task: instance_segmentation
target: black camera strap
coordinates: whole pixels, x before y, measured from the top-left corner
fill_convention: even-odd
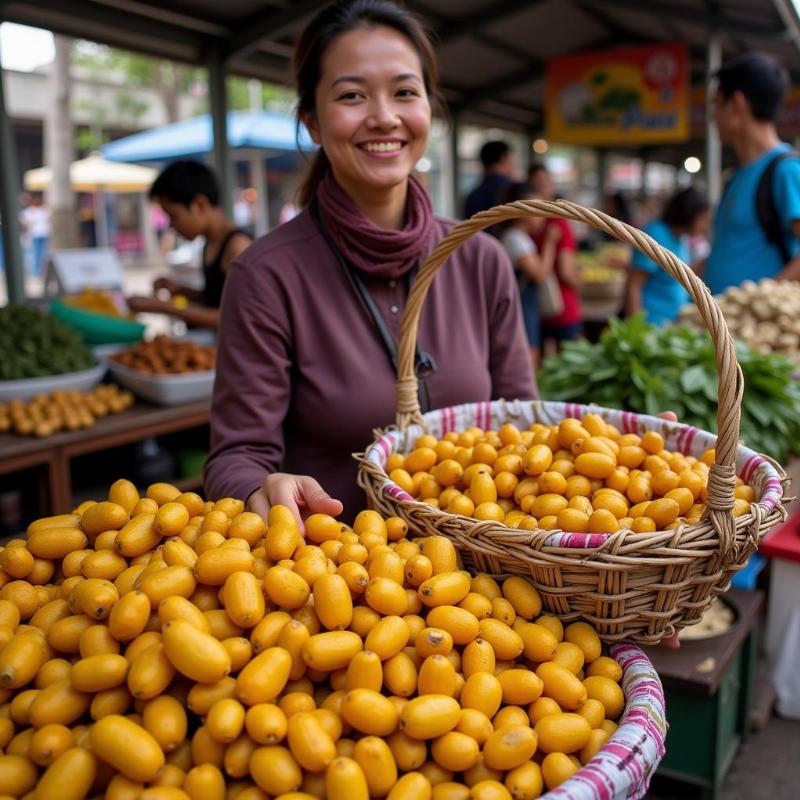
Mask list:
[[[359,299],[367,315],[374,324],[392,365],[395,374],[397,374],[397,345],[389,330],[378,306],[358,271],[343,255],[333,241],[326,227],[317,201],[313,200],[309,208],[312,218],[341,266],[354,292]],[[419,402],[422,413],[431,410],[431,402],[428,387],[424,379],[436,371],[436,364],[433,357],[421,350],[417,342],[414,366],[419,385]],[[419,267],[419,263],[405,274],[406,288],[409,293]]]

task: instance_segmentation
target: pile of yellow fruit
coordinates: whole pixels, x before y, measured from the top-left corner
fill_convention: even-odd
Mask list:
[[[39,394],[27,402],[12,400],[7,404],[0,404],[0,433],[11,431],[19,435],[47,437],[64,430],[73,431],[94,426],[97,419],[110,414],[120,413],[134,404],[134,398],[130,391],[120,389],[116,384],[101,384],[86,393],[58,390],[49,395]]]
[[[461,433],[449,432],[440,441],[428,434],[418,438],[409,454],[394,453],[388,457],[386,470],[390,479],[416,499],[452,514],[499,522],[518,529],[610,533],[626,529],[641,533],[673,529],[680,525],[697,523],[705,513],[709,467],[714,462],[714,450],[707,450],[699,459],[665,449],[663,436],[655,431],[625,435],[597,414],[588,414],[581,419],[569,418],[556,425],[534,424],[522,431],[512,424],[503,424],[498,431],[470,427]],[[747,514],[755,496],[753,488],[736,479],[734,515]]]
[[[124,319],[130,318],[130,314],[122,313],[115,302],[114,297],[107,291],[90,288],[84,288],[79,292],[74,294],[63,296],[62,301],[67,305],[84,310],[96,313]]]
[[[601,642],[591,626],[542,615],[539,593],[523,577],[503,581],[460,571],[456,551],[445,537],[409,539],[404,521],[364,510],[350,527],[325,514],[308,517],[303,534],[286,507],[272,506],[267,524],[232,497],[214,503],[166,484],[152,484],[143,498],[128,480],[114,482],[107,501],[84,503],[72,514],[42,519],[0,551],[0,795],[35,800],[81,800],[87,796],[118,800],[283,800],[388,798],[392,800],[529,800],[569,778],[607,742],[624,707],[620,664],[601,653]]]

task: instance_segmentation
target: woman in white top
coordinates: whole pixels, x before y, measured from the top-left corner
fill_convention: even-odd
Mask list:
[[[556,226],[549,226],[546,231],[542,252],[539,253],[532,237],[540,232],[546,225],[546,219],[527,216],[507,221],[499,226],[499,237],[508,253],[518,278],[525,327],[534,369],[539,367],[542,340],[539,286],[553,270],[557,254],[556,245],[561,232]],[[510,185],[503,202],[514,202],[521,200],[541,198],[527,183],[517,183]]]

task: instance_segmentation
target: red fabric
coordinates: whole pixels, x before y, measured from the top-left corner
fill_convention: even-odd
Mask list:
[[[317,197],[322,215],[329,233],[337,248],[347,261],[361,271],[378,277],[393,279],[400,277],[418,263],[423,253],[429,249],[435,234],[434,215],[430,199],[421,183],[413,176],[409,177],[407,194],[405,227],[401,230],[391,230],[380,227],[364,216],[347,193],[340,187],[329,169],[318,188]]]
[[[583,318],[579,292],[576,288],[564,282],[556,266],[556,271],[562,295],[564,306],[562,313],[555,317],[547,317],[543,319],[543,325],[550,327],[564,327],[581,322]],[[539,251],[542,251],[545,232],[548,226],[554,226],[560,228],[562,233],[556,247],[557,260],[561,251],[570,251],[575,252],[577,248],[577,243],[570,224],[567,220],[559,219],[548,219],[544,229],[532,237]]]
[[[307,210],[258,240],[230,266],[223,293],[216,378],[211,415],[212,451],[204,470],[208,497],[248,497],[270,472],[283,471],[314,476],[330,494],[344,502],[347,521],[364,507],[365,497],[356,484],[356,463],[350,454],[362,451],[372,440],[373,430],[396,421],[395,372],[374,326]],[[536,395],[516,281],[508,256],[498,241],[483,233],[473,236],[455,251],[435,276],[421,314],[419,346],[435,359],[438,369],[427,380],[432,408],[499,398],[530,398]],[[406,281],[366,276],[364,280],[393,336],[398,335],[406,300]],[[434,217],[436,242],[445,236],[456,223]]]

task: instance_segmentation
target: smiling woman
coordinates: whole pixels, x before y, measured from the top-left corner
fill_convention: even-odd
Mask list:
[[[435,217],[425,188],[411,173],[427,145],[433,109],[437,108],[436,66],[430,41],[417,18],[388,0],[345,0],[324,8],[301,35],[294,58],[298,95],[298,115],[320,147],[299,194],[304,212],[258,241],[230,269],[222,304],[216,387],[212,410],[212,452],[204,472],[210,496],[247,496],[250,509],[266,516],[272,504],[286,504],[300,517],[312,512],[338,514],[344,506],[349,518],[365,504],[355,484],[356,466],[350,454],[366,445],[374,428],[390,423],[395,411],[396,343],[408,292],[420,264],[455,223]],[[432,285],[422,318],[417,362],[423,406],[431,408],[502,397],[532,397],[535,393],[513,272],[503,249],[489,236],[478,234],[457,251]]]

